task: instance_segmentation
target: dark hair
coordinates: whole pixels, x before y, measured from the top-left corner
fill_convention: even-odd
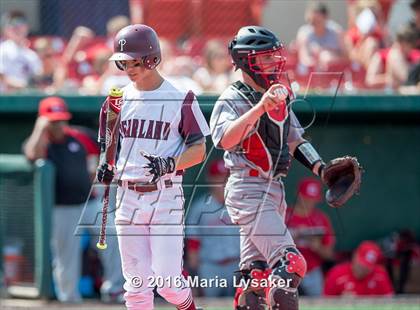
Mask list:
[[[21,11],[17,10],[15,10],[7,12],[1,16],[1,24],[2,28],[8,25],[14,20],[21,20],[27,23],[27,18],[25,14]]]
[[[420,8],[420,0],[412,0],[411,4],[410,5],[412,10],[419,10]]]
[[[327,16],[329,15],[329,11],[328,7],[325,3],[321,2],[313,2],[311,1],[308,6],[308,11],[312,12],[316,12],[321,14],[325,16]]]
[[[409,43],[415,45],[418,38],[418,36],[417,32],[414,28],[407,25],[398,30],[398,31],[396,34],[396,40],[399,42],[404,42]]]

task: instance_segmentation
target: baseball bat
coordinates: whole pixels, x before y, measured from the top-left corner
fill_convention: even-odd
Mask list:
[[[106,145],[104,158],[109,167],[114,167],[115,163],[117,147],[119,136],[119,118],[122,101],[122,91],[117,88],[112,88],[107,99],[107,105],[105,143]],[[97,248],[103,250],[107,248],[106,239],[106,234],[107,216],[109,204],[110,185],[106,184],[103,198],[102,215],[102,219],[99,239],[97,243]]]

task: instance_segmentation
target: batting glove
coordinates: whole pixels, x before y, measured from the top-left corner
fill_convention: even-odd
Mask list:
[[[145,157],[149,162],[141,167],[147,170],[146,176],[152,176],[152,179],[148,182],[152,183],[156,183],[159,178],[167,174],[173,173],[175,170],[175,159],[172,157],[163,158],[163,157],[151,155],[141,151],[141,155]]]
[[[97,179],[100,183],[108,185],[111,184],[115,174],[114,171],[114,167],[106,163],[104,163],[98,167],[97,172]]]

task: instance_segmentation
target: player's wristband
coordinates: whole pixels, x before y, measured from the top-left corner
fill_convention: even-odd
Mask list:
[[[320,175],[321,170],[324,164],[320,156],[314,148],[309,142],[305,141],[298,145],[295,150],[293,155],[296,160],[297,160],[306,167],[312,171],[317,162],[321,162],[321,164],[318,170],[318,175]]]

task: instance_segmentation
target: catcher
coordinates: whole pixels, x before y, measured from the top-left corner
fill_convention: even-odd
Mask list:
[[[319,177],[328,188],[326,199],[332,207],[340,207],[359,189],[361,178],[361,169],[355,157],[342,157],[325,164],[313,146],[301,136],[305,133],[290,106],[294,96],[290,89],[280,83],[280,76],[286,60],[283,54],[283,47],[276,35],[266,28],[255,26],[242,27],[228,46],[234,66],[242,72],[242,79],[229,86],[222,94],[216,103],[212,113],[210,124],[214,145],[225,150],[224,163],[230,170],[230,175],[225,188],[226,205],[232,221],[240,226],[241,236],[241,258],[239,275],[247,281],[255,279],[283,279],[288,285],[275,285],[267,287],[259,285],[244,289],[238,288],[235,297],[235,309],[263,310],[267,304],[271,309],[294,310],[298,309],[298,294],[297,289],[306,271],[306,261],[297,249],[284,221],[286,205],[282,179],[287,176],[292,156]]]

